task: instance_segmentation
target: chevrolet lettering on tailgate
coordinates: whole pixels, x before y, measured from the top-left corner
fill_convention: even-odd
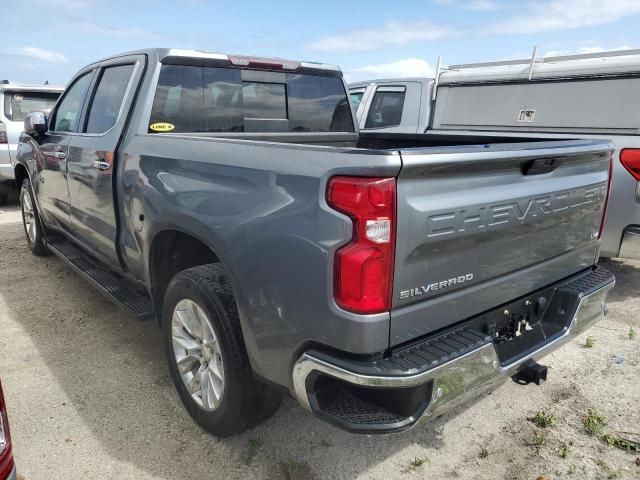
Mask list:
[[[539,216],[552,214],[593,204],[600,204],[606,193],[606,182],[595,186],[560,192],[537,198],[524,199],[502,204],[469,207],[455,211],[429,216],[427,220],[427,236],[430,238],[480,230],[498,228],[513,224],[524,224]]]

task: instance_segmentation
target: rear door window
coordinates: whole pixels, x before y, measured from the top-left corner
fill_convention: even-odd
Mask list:
[[[125,94],[130,79],[134,68],[133,64],[109,67],[104,69],[91,103],[85,133],[101,134],[106,132],[116,124]]]
[[[375,94],[366,121],[365,128],[380,128],[396,126],[400,125],[402,118],[403,109],[405,98],[405,91],[404,87],[380,87]]]
[[[162,65],[149,124],[149,133],[174,132],[178,133],[193,132],[353,132],[354,128],[346,92],[341,78],[291,73],[281,73],[281,81],[243,81],[243,70],[233,68],[172,65]]]
[[[25,117],[30,113],[37,112],[49,113],[55,104],[60,94],[53,92],[25,92],[5,91],[5,115],[7,119],[18,122],[24,121]]]

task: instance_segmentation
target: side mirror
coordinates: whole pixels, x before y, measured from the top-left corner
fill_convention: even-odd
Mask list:
[[[37,134],[42,134],[46,133],[47,129],[47,125],[46,116],[43,112],[34,112],[26,115],[24,122],[24,129],[26,133],[30,135]]]

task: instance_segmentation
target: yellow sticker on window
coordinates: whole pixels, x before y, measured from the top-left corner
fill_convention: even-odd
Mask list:
[[[158,122],[160,123],[154,123],[149,126],[150,130],[157,132],[167,132],[171,131],[175,129],[175,125],[174,125],[170,123]]]

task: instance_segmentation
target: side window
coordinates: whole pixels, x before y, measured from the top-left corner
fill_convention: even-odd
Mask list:
[[[352,104],[355,111],[357,111],[358,108],[362,100],[364,94],[364,90],[351,90],[350,93],[350,99]]]
[[[155,95],[150,121],[149,132],[161,132],[165,131],[180,132],[197,132],[202,131],[202,122],[199,114],[203,109],[203,72],[201,67],[175,65],[166,65],[161,68],[160,75]]]
[[[389,90],[378,90],[376,92],[367,117],[365,128],[380,128],[400,125],[401,121],[405,97],[405,91]]]
[[[92,71],[78,78],[67,91],[62,100],[55,113],[53,130],[59,132],[73,132],[77,131],[78,122],[87,92],[89,88],[92,76]]]
[[[90,107],[86,129],[86,133],[102,134],[106,132],[116,124],[126,90],[134,68],[134,64],[130,64],[104,68],[101,77]]]

